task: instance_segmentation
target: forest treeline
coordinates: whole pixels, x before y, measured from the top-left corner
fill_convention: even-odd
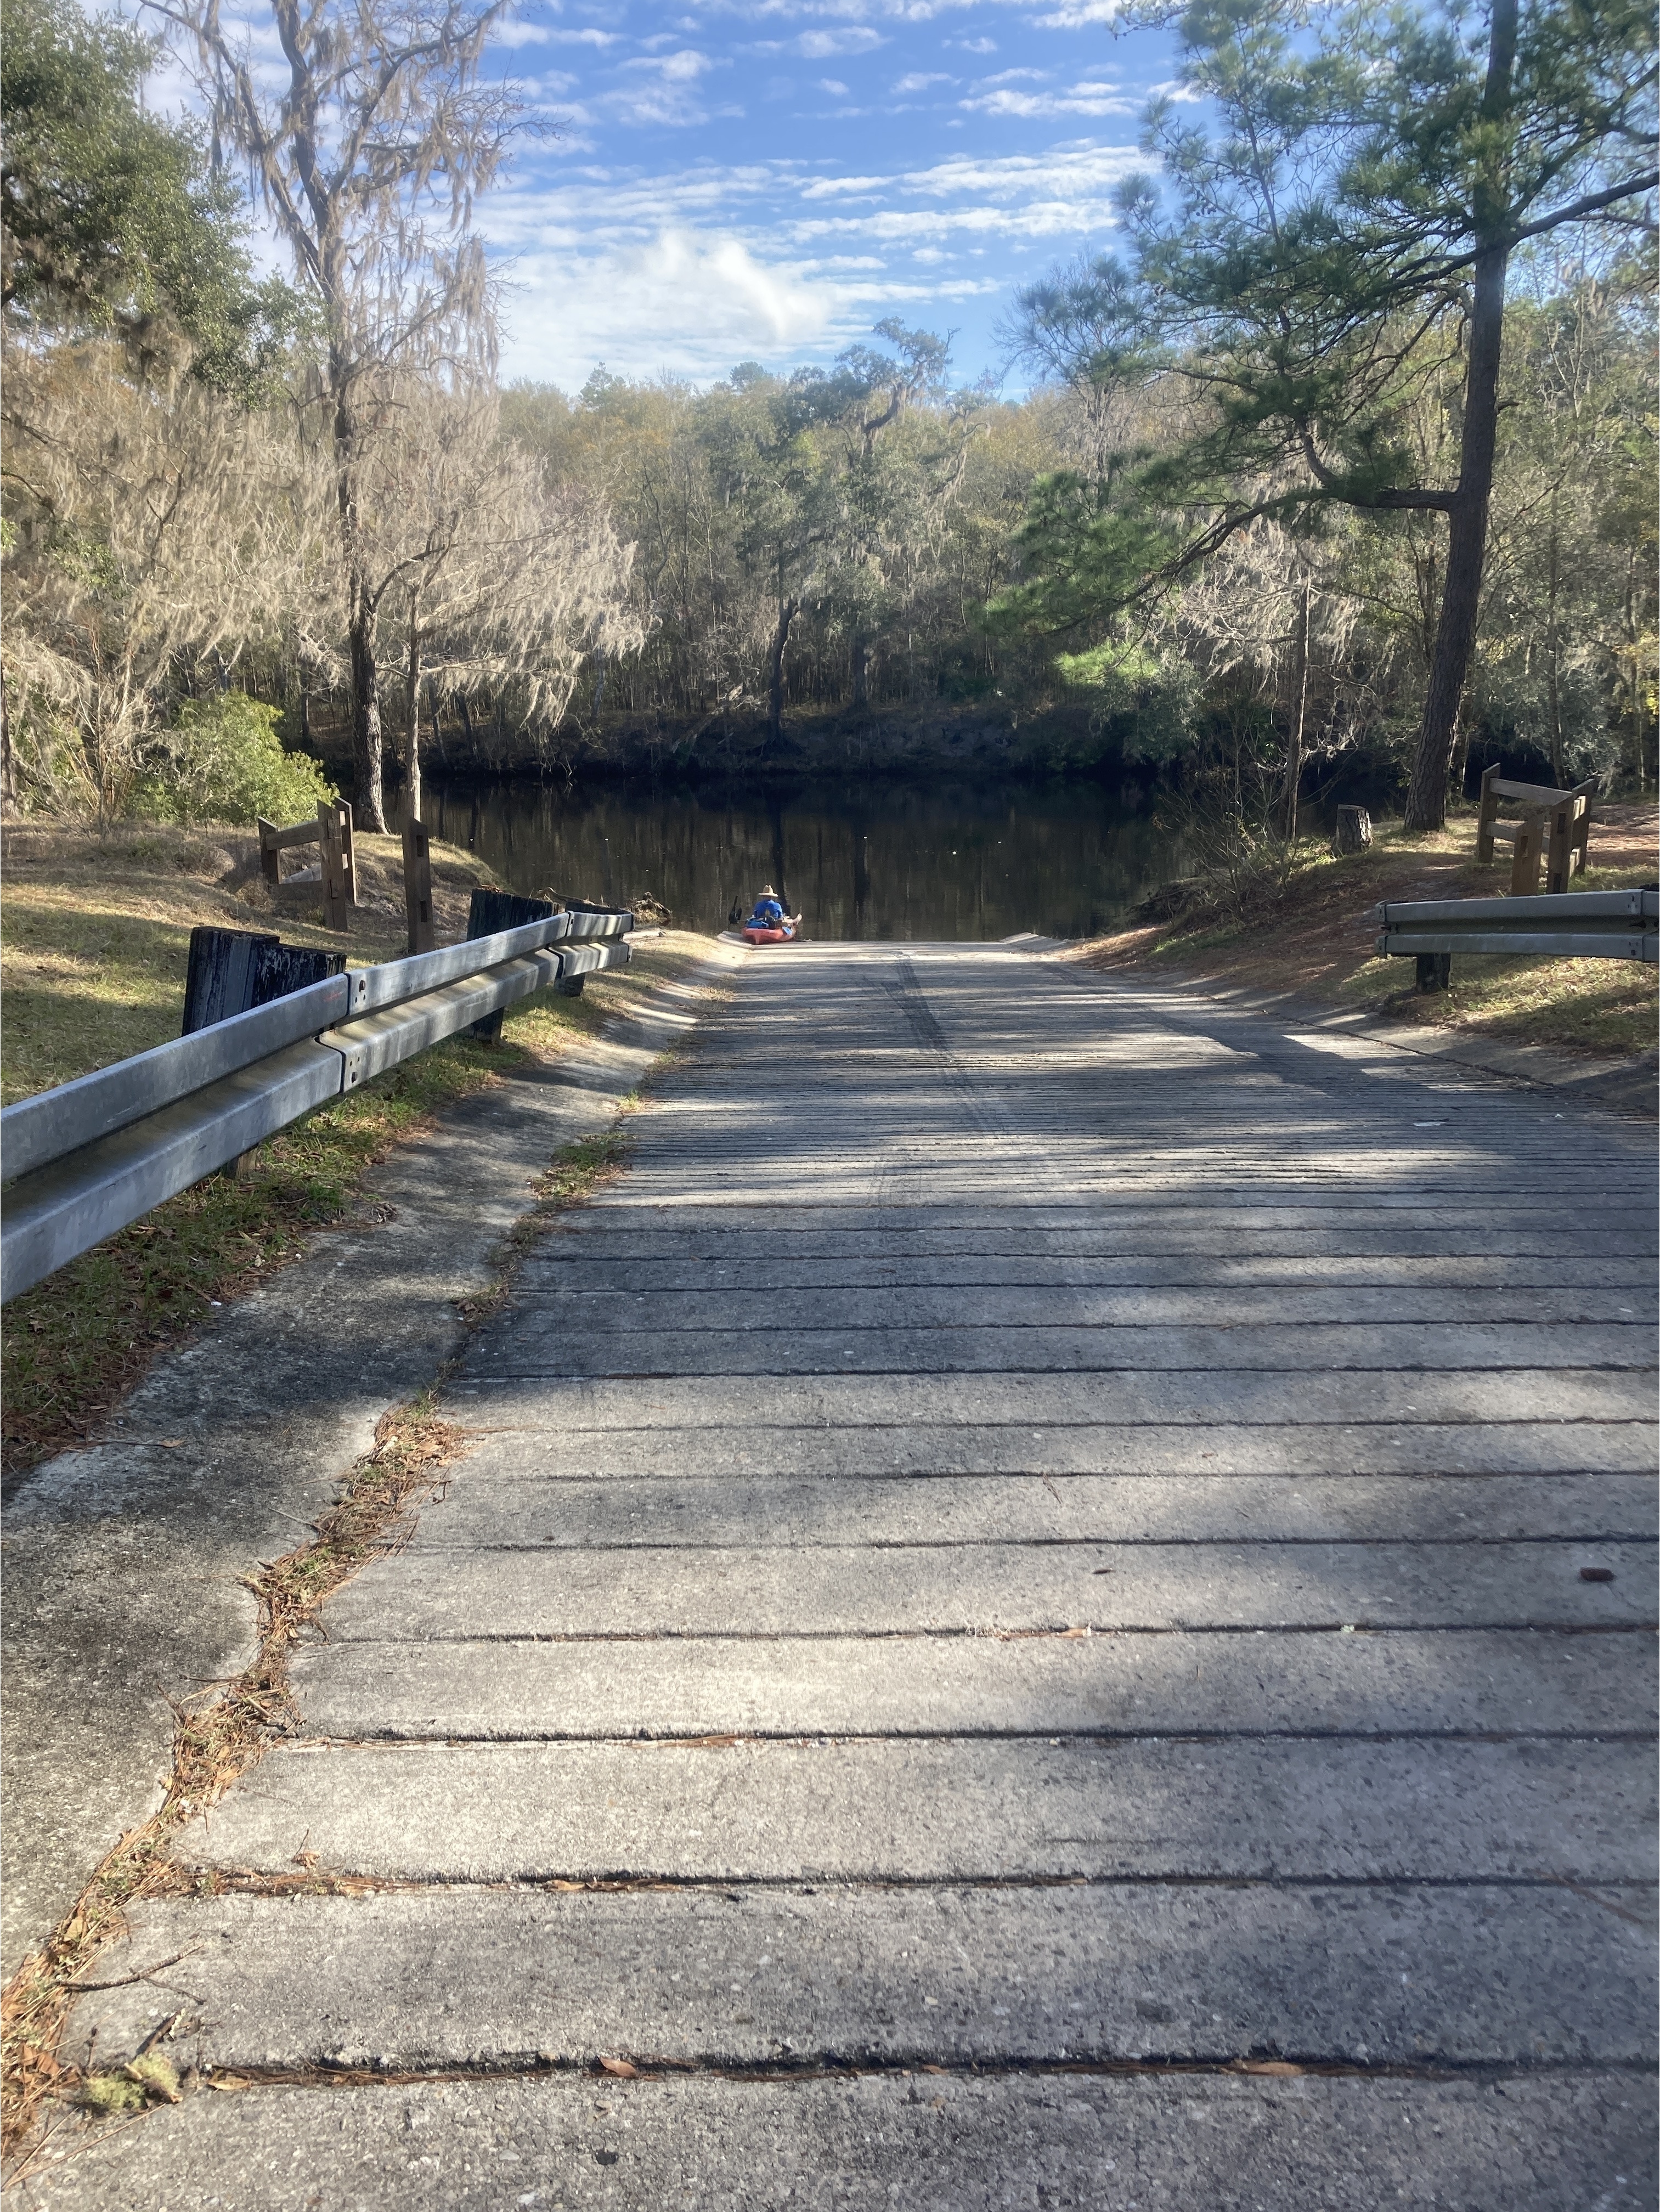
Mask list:
[[[825,730],[878,770],[927,726],[1006,734],[1002,758],[1057,765],[1148,763],[1234,818],[1295,837],[1298,791],[1346,758],[1432,824],[1472,758],[1531,759],[1554,778],[1645,788],[1655,781],[1657,566],[1651,37],[1646,10],[1594,4],[1334,10],[1314,36],[1290,0],[1201,0],[1175,15],[1183,100],[1148,112],[1148,173],[1123,189],[1115,254],[1085,253],[1014,298],[1001,331],[1018,399],[957,379],[947,339],[890,318],[826,368],[739,366],[712,388],[594,374],[578,394],[496,377],[497,300],[472,222],[521,122],[512,87],[485,65],[500,9],[380,0],[281,15],[288,82],[256,76],[210,0],[163,0],[149,15],[199,87],[200,132],[145,112],[149,35],[60,0],[6,0],[3,49],[3,772],[6,804],[45,811],[266,811],[310,804],[319,746],[371,826],[392,784],[430,771],[639,759],[800,768]],[[291,254],[290,278],[255,278],[242,180]]]

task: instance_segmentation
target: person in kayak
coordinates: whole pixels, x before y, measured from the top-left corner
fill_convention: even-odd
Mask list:
[[[753,909],[746,927],[759,929],[783,929],[789,919],[773,886],[769,884],[763,886],[755,902]]]

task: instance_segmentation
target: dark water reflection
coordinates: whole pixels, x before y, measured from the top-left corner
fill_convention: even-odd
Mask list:
[[[1181,854],[1167,834],[1099,787],[826,792],[818,787],[797,799],[735,805],[641,791],[554,791],[535,783],[429,789],[425,811],[435,835],[480,854],[512,890],[620,900],[648,891],[666,904],[678,923],[710,931],[724,925],[734,901],[747,902],[769,879],[805,914],[806,933],[818,939],[995,939],[1024,931],[1073,938],[1110,927],[1152,885],[1182,872]]]

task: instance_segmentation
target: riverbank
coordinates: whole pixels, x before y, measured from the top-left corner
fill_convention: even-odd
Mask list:
[[[304,1255],[319,1231],[386,1218],[362,1197],[364,1176],[459,1101],[567,1054],[654,985],[683,974],[708,951],[704,939],[668,932],[638,946],[630,969],[593,979],[580,1000],[542,994],[508,1011],[499,1047],[465,1036],[449,1040],[263,1144],[237,1177],[215,1176],[183,1193],[9,1304],[0,1364],[3,1405],[0,1462],[8,1477],[99,1432],[156,1358],[223,1306]],[[105,836],[88,828],[27,823],[7,827],[1,847],[8,890],[0,927],[0,1049],[8,1103],[164,1042],[178,1034],[192,927],[279,930],[285,942],[341,949],[304,892],[272,895],[258,874],[257,848],[243,831],[128,825]],[[360,899],[348,952],[354,967],[401,956],[405,949],[399,843],[392,837],[357,838]],[[477,855],[434,844],[435,910],[441,942],[464,935],[471,890],[498,880]]]
[[[1613,1062],[1655,1053],[1660,983],[1654,969],[1630,962],[1460,957],[1446,992],[1419,994],[1410,963],[1377,955],[1374,908],[1380,901],[1498,896],[1507,889],[1504,867],[1479,867],[1474,863],[1475,813],[1461,810],[1440,832],[1410,835],[1396,826],[1381,828],[1369,850],[1340,860],[1312,849],[1278,897],[1263,896],[1242,915],[1195,901],[1179,913],[1080,941],[1061,957],[1101,971],[1151,969],[1198,984],[1284,994],[1384,1015],[1392,1021],[1446,1029]],[[1586,890],[1654,884],[1660,811],[1651,804],[1601,806],[1592,832]]]

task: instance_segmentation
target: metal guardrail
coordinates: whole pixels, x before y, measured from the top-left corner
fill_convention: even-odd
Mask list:
[[[1383,903],[1375,911],[1383,930],[1376,942],[1379,954],[1444,957],[1458,953],[1631,959],[1660,965],[1660,893],[1652,889],[1524,896]]]
[[[566,912],[522,927],[337,976],[21,1102],[0,1113],[0,1172],[7,1180],[0,1230],[0,1302],[11,1299],[79,1255],[319,1106],[543,987],[628,962],[631,913]]]

